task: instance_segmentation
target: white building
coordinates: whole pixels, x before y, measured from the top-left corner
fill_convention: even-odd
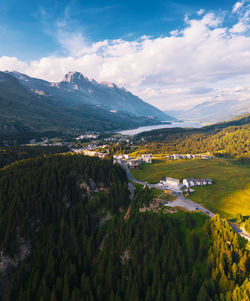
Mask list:
[[[162,177],[161,181],[160,182],[161,185],[165,185],[171,188],[179,190],[180,186],[180,182],[179,179],[177,179],[169,177]]]
[[[212,180],[207,178],[205,179],[201,179],[189,178],[185,178],[187,179],[183,179],[183,185],[185,185],[187,187],[201,186],[206,185],[210,185],[212,184]]]
[[[141,157],[143,161],[143,162],[150,163],[151,165],[153,156],[152,154],[143,154]]]

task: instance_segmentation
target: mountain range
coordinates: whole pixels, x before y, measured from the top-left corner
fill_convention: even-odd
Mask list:
[[[5,131],[28,130],[42,130],[46,129],[61,130],[69,130],[75,128],[90,130],[110,130],[130,128],[146,125],[158,124],[162,121],[176,120],[164,113],[123,88],[120,88],[113,83],[105,82],[98,83],[94,80],[90,80],[78,72],[68,72],[62,81],[56,83],[30,77],[15,71],[11,72],[0,72],[0,98],[1,110],[0,115],[1,119],[0,124],[0,129]]]
[[[250,113],[250,100],[242,101],[219,101],[211,100],[213,101],[208,101],[197,105],[190,109],[185,111],[166,111],[167,114],[170,114],[181,120],[192,120],[209,123],[214,123],[233,118],[237,116],[245,114]]]

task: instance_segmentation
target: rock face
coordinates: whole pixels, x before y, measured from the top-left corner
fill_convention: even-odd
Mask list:
[[[30,254],[31,249],[31,245],[29,241],[25,241],[23,238],[18,235],[17,244],[17,253],[12,259],[10,256],[6,255],[1,251],[0,252],[0,301],[4,298],[9,281],[10,273],[11,273],[11,269],[16,268],[19,264],[21,262]]]
[[[73,106],[84,104],[94,105],[109,111],[120,111],[135,115],[136,116],[143,116],[155,118],[161,121],[175,120],[176,119],[168,115],[151,105],[145,102],[125,89],[119,87],[113,83],[107,82],[101,82],[99,83],[94,80],[91,80],[79,72],[70,72],[66,74],[61,82],[53,83],[27,76],[27,75],[16,72],[10,72],[8,73],[17,78],[22,84],[30,90],[40,95],[46,95],[54,100],[59,100],[62,105]]]

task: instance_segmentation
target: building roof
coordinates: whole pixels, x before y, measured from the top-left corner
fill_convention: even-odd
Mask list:
[[[166,177],[166,181],[170,181],[174,182],[179,183],[179,179],[168,177]]]

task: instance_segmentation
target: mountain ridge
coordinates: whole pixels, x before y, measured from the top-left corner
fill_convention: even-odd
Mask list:
[[[42,90],[38,84],[34,89],[28,88],[22,82],[30,83],[29,76],[21,75],[22,81],[21,81],[9,73],[0,72],[0,104],[1,108],[0,115],[0,131],[2,132],[55,130],[64,131],[71,131],[76,128],[83,130],[116,130],[123,129],[145,125],[151,125],[160,123],[159,119],[140,116],[134,116],[128,113],[119,111],[114,113],[92,104],[78,103],[71,104],[70,100],[64,103],[59,97],[52,97],[49,88],[46,92]],[[41,83],[49,86],[48,82],[37,79],[34,79],[35,83]]]
[[[100,106],[103,109],[110,111],[116,110],[117,111],[122,111],[138,117],[155,117],[161,121],[166,121],[177,120],[173,117],[169,116],[153,106],[145,102],[130,92],[123,88],[119,88],[116,84],[108,82],[98,82],[90,79],[79,72],[74,71],[68,72],[60,82],[52,82],[30,77],[29,76],[15,71],[13,72],[6,71],[6,73],[10,74],[19,79],[24,86],[36,93],[43,93],[47,96],[54,99],[60,100],[62,105],[73,106],[77,106],[80,104],[88,104]]]

